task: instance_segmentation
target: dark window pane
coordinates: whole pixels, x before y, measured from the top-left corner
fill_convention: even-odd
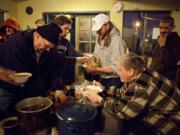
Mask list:
[[[129,48],[134,52],[140,54],[147,54],[149,55],[152,51],[152,46],[154,42],[153,38],[152,40],[153,34],[153,29],[158,28],[159,26],[160,19],[166,15],[169,15],[169,12],[164,11],[158,12],[160,11],[125,11],[123,15],[123,34],[122,32],[123,37],[126,41]],[[137,26],[137,21],[140,24],[138,25]]]

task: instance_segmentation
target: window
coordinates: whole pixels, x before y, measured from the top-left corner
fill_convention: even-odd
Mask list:
[[[78,42],[79,48],[77,49],[81,52],[86,53],[92,53],[94,52],[95,40],[96,33],[91,31],[92,19],[95,16],[80,16],[77,18],[79,21],[79,38],[78,40],[79,44]]]
[[[91,31],[92,25],[92,18],[96,15],[78,15],[80,16],[76,16],[76,31],[77,29],[76,33],[77,37],[76,35],[76,50],[79,50],[80,52],[87,53],[93,53],[94,51],[95,43],[95,39],[96,33]],[[82,80],[84,79],[83,75],[84,77],[83,71],[84,73],[84,67],[83,69],[80,65],[79,67],[77,67],[78,80]]]
[[[159,28],[159,23],[161,18],[165,16],[170,14],[170,12],[168,11],[125,11],[123,17],[123,37],[126,41],[130,50],[136,53],[141,54],[150,55],[152,51],[153,45],[154,42],[157,37]]]

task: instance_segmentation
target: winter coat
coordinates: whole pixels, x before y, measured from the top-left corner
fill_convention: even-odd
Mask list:
[[[75,50],[75,49],[67,39],[63,37],[62,36],[58,43],[57,47],[58,51],[64,54],[65,56],[74,57],[82,56],[83,55]],[[64,65],[63,69],[61,70],[63,71],[59,71],[62,73],[62,82],[67,85],[68,85],[72,84],[75,80],[75,64],[71,63]]]
[[[166,45],[162,47],[159,46],[158,42],[156,42],[155,48],[153,52],[152,58],[152,62],[150,66],[151,69],[154,70],[155,70],[168,78],[172,80],[176,80],[175,79],[177,68],[177,63],[180,58],[180,38],[176,32],[171,32],[167,37],[165,45],[166,43]]]
[[[10,92],[20,95],[24,97],[35,96],[45,94],[48,90],[53,89],[59,89],[61,88],[61,84],[59,84],[58,77],[58,70],[55,69],[60,67],[58,66],[56,60],[53,59],[58,56],[57,54],[53,53],[53,48],[51,52],[43,52],[40,58],[38,63],[36,60],[36,56],[33,41],[33,31],[31,32],[17,32],[15,35],[8,39],[4,46],[3,45],[0,49],[0,66],[4,67],[8,69],[13,70],[17,72],[28,72],[32,73],[32,77],[27,81],[23,87],[11,85],[11,84],[1,81],[0,82],[0,87],[9,91]]]

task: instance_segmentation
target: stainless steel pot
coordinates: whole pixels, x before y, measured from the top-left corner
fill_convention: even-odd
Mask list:
[[[16,109],[18,113],[18,120],[20,128],[21,131],[23,135],[32,135],[30,134],[37,135],[44,135],[48,134],[49,130],[48,127],[50,127],[50,122],[51,110],[52,102],[49,98],[43,97],[34,97],[32,98],[28,98],[21,101],[16,104]]]

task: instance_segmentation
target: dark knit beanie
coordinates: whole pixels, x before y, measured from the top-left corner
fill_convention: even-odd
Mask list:
[[[41,26],[37,28],[37,32],[44,38],[55,45],[57,45],[57,43],[59,39],[59,34],[63,31],[61,29],[56,23],[52,22],[53,23],[50,23],[46,25]]]

